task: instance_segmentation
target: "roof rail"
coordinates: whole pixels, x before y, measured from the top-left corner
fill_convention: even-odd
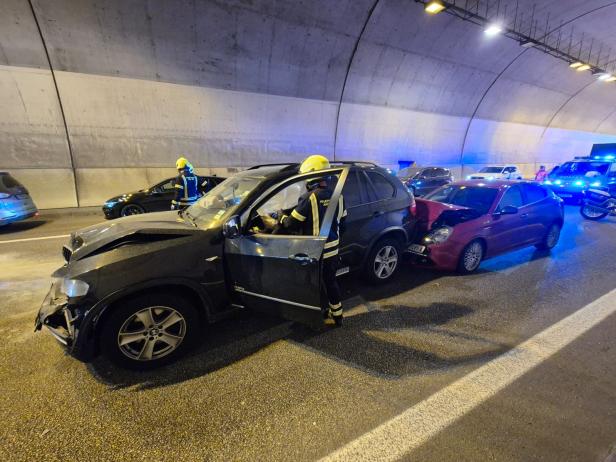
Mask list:
[[[298,164],[300,163],[292,162],[288,162],[284,163],[278,163],[262,164],[250,167],[246,170],[252,170],[265,167],[284,166],[300,165]]]
[[[337,161],[332,161],[331,164],[355,165],[365,165],[374,167],[378,167],[378,165],[372,162],[366,161],[344,161],[335,160]]]

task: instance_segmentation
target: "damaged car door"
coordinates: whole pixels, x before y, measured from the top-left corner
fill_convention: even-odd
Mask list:
[[[224,256],[227,269],[230,288],[238,303],[266,313],[280,316],[290,320],[312,324],[321,321],[322,291],[321,275],[323,250],[329,234],[340,195],[349,171],[349,167],[344,167],[294,176],[274,186],[267,191],[249,208],[240,216],[233,217],[225,226]],[[258,217],[258,210],[278,193],[292,189],[294,185],[301,185],[301,191],[305,191],[304,181],[326,175],[337,178],[336,185],[317,235],[294,235],[272,234],[255,230],[254,224]],[[297,205],[297,199],[294,200],[290,207]]]

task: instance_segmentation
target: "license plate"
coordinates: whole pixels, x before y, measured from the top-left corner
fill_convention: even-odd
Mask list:
[[[348,266],[346,267],[341,268],[336,271],[336,276],[340,276],[349,273],[350,269]]]
[[[414,244],[410,246],[409,249],[410,252],[418,254],[423,255],[426,249],[426,247],[422,245]]]

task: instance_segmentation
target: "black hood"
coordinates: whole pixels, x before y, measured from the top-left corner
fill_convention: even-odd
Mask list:
[[[100,249],[125,240],[131,241],[150,242],[192,235],[201,231],[185,221],[174,211],[135,215],[121,218],[110,222],[105,222],[81,229],[73,233],[68,246],[71,260],[77,260],[85,257]]]

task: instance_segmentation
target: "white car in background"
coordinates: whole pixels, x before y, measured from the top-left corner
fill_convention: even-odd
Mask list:
[[[488,180],[515,180],[523,178],[519,168],[515,165],[495,165],[484,167],[477,172],[472,174],[466,178],[470,180],[479,180],[483,179]]]

